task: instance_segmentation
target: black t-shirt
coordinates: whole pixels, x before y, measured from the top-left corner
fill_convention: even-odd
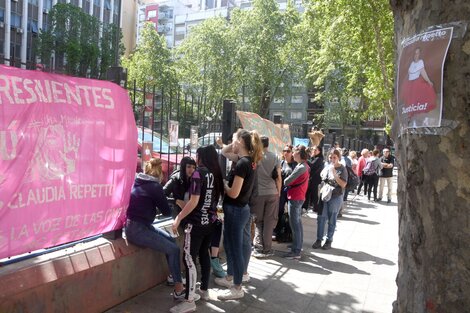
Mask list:
[[[197,206],[193,210],[184,220],[195,225],[205,226],[216,221],[217,218],[216,213],[216,208],[218,201],[215,196],[215,181],[214,176],[206,167],[198,167],[191,177],[189,190],[190,196],[196,195],[200,196]]]
[[[382,177],[392,177],[393,175],[393,167],[391,168],[382,168],[380,175]],[[381,163],[385,163],[394,165],[394,163],[395,159],[393,155],[389,155],[387,159],[384,155],[381,159],[380,158]]]
[[[230,204],[242,207],[249,203],[250,197],[252,193],[254,184],[255,174],[254,170],[255,166],[253,162],[251,157],[246,156],[239,159],[234,167],[230,173],[228,178],[229,180],[228,186],[232,187],[235,176],[238,176],[244,179],[242,187],[238,197],[234,199],[230,197],[226,194],[224,200],[224,204]]]

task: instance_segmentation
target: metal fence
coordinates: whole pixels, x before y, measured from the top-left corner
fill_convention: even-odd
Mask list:
[[[222,102],[217,106],[209,105],[204,97],[198,97],[186,92],[182,88],[174,89],[159,89],[144,85],[142,89],[137,87],[135,81],[127,85],[138,129],[138,137],[139,147],[138,154],[142,161],[145,159],[145,151],[142,151],[143,144],[150,144],[152,157],[160,157],[164,162],[164,180],[166,181],[171,173],[179,162],[181,158],[188,155],[194,157],[197,147],[215,143],[216,139],[222,135]],[[177,137],[178,142],[175,146],[174,137],[170,128],[174,122],[178,122]],[[193,135],[192,145],[190,139]]]

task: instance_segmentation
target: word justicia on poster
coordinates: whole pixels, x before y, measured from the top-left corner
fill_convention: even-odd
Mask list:
[[[0,259],[80,239],[122,227],[135,172],[137,131],[127,91],[110,82],[64,76],[25,70],[0,65],[0,155]]]
[[[401,51],[399,59],[397,78],[397,112],[399,121],[402,131],[408,128],[433,127],[441,127],[443,100],[443,73],[445,60],[450,43],[452,38],[453,28],[449,27],[418,34],[404,40],[401,44]]]

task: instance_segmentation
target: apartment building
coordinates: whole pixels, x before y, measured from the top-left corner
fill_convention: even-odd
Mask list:
[[[121,26],[121,18],[122,2],[128,0],[0,0],[0,62],[10,65],[25,67],[36,64],[35,48],[40,30],[47,30],[51,22],[49,17],[49,13],[52,7],[58,3],[70,3],[81,8],[85,12],[99,19],[101,23],[106,24],[114,23]]]

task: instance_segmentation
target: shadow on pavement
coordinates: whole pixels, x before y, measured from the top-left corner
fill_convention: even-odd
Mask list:
[[[377,225],[381,224],[379,222],[364,220],[365,219],[351,218],[346,215],[350,215],[348,213],[344,213],[342,217],[338,217],[338,220],[343,221],[349,221],[362,223],[372,225]]]
[[[377,257],[372,255],[365,252],[359,251],[358,252],[345,250],[343,249],[333,248],[331,249],[326,251],[321,249],[315,250],[315,253],[325,254],[348,257],[355,261],[364,262],[370,261],[378,265],[387,265],[391,266],[395,265],[395,263],[387,259]]]
[[[344,273],[353,274],[370,275],[370,273],[361,270],[356,267],[349,264],[344,263],[335,261],[333,261],[320,257],[316,254],[316,250],[313,254],[304,255],[304,258],[307,258],[316,263],[323,268],[333,272],[340,272]],[[327,250],[329,251],[333,250],[332,248],[331,250]]]

